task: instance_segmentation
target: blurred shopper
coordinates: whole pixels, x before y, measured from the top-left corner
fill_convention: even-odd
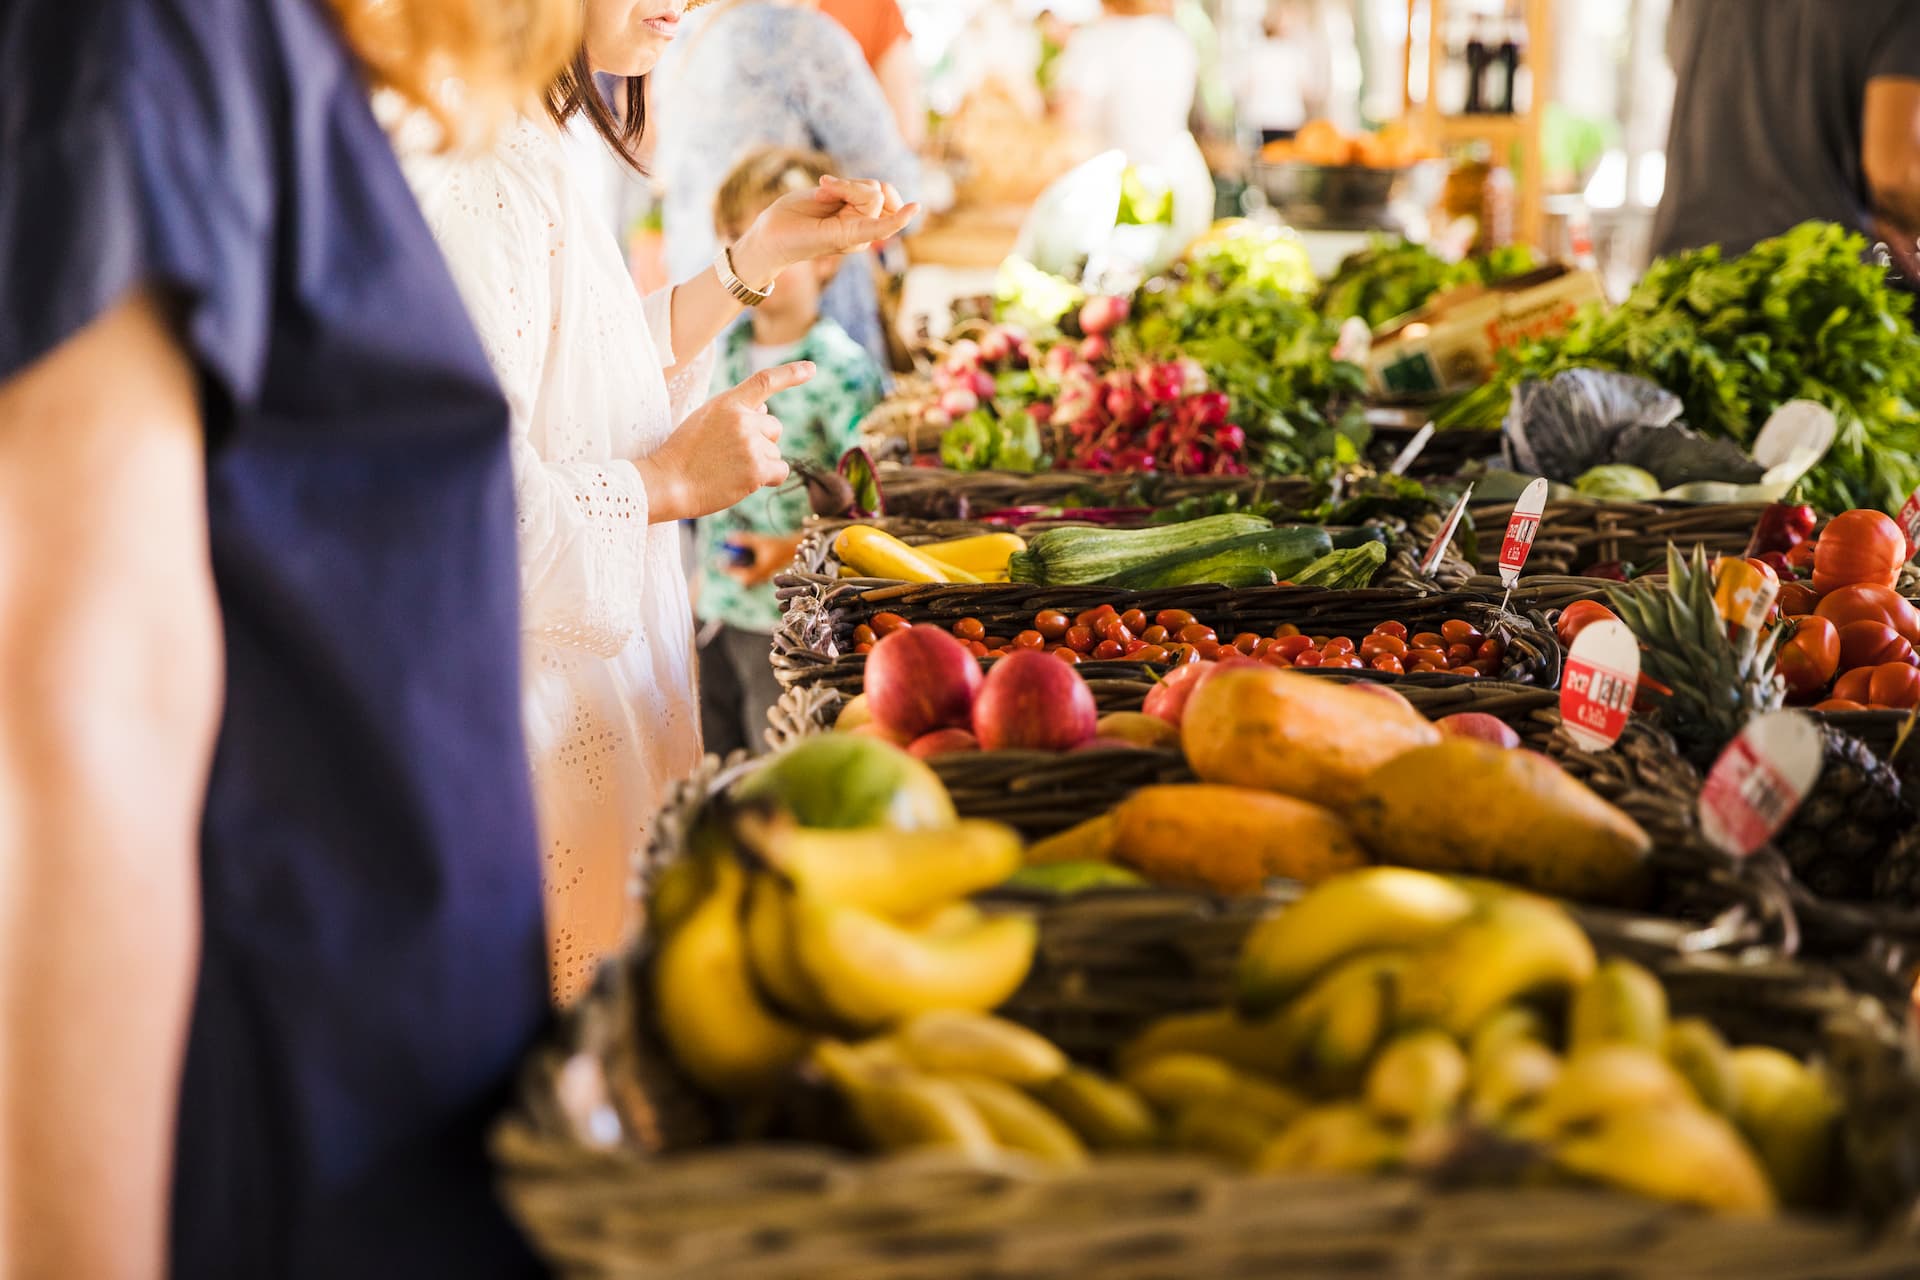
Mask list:
[[[668,268],[674,278],[684,278],[712,259],[718,247],[713,224],[714,199],[724,178],[749,151],[770,146],[822,151],[834,157],[842,171],[883,182],[912,200],[919,194],[918,162],[900,134],[885,96],[851,35],[805,0],[717,0],[698,12],[662,80],[658,101],[663,119],[655,175],[665,187],[664,218]],[[846,262],[826,291],[822,310],[885,366],[890,356],[881,324],[874,256],[862,252]]]
[[[1666,188],[1655,223],[1654,250],[1659,255],[1716,243],[1731,255],[1809,219],[1833,220],[1910,250],[1920,232],[1920,2],[1901,0],[1674,0],[1669,27],[1670,58],[1678,81],[1666,163]]]
[[[556,74],[578,41],[579,0],[8,0],[0,9],[0,738],[0,1273],[25,1278],[530,1277],[542,1274],[501,1211],[484,1136],[547,1013],[534,819],[522,744],[508,407],[366,95],[369,82],[425,100],[425,69],[463,80],[461,124],[481,130]]]
[[[819,0],[819,10],[841,24],[853,35],[892,108],[896,124],[905,143],[917,151],[927,139],[927,113],[920,66],[914,52],[910,32],[897,0]]]
[[[1102,149],[1123,151],[1133,166],[1158,176],[1174,193],[1174,225],[1184,240],[1199,236],[1212,223],[1215,200],[1212,176],[1188,125],[1197,87],[1198,59],[1192,42],[1169,15],[1169,0],[1103,0],[1103,16],[1076,32],[1054,71],[1058,105],[1065,125],[1093,137]]]
[[[1321,115],[1325,87],[1311,27],[1312,19],[1308,6],[1297,0],[1281,0],[1269,6],[1257,38],[1243,54],[1238,71],[1239,116],[1243,125],[1257,132],[1262,144],[1291,138],[1308,120]]]
[[[762,749],[770,710],[781,694],[770,661],[771,636],[782,614],[770,580],[792,563],[810,506],[803,486],[755,492],[727,510],[699,519],[696,609],[702,628],[700,703],[705,749],[716,754]],[[839,265],[838,259],[827,258],[791,265],[779,278],[772,296],[723,339],[713,386],[718,393],[767,369],[804,361],[817,371],[806,384],[777,393],[765,407],[780,423],[783,456],[829,473],[858,441],[860,422],[882,396],[882,368],[819,308],[824,291]],[[725,180],[716,199],[715,225],[724,244],[746,236],[762,213],[785,195],[814,188],[833,166],[823,154],[770,149],[752,153]]]

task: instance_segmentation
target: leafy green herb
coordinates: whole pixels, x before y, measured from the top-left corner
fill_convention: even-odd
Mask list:
[[[1540,265],[1534,251],[1524,245],[1497,249],[1488,255],[1451,264],[1421,246],[1382,235],[1367,248],[1347,257],[1321,290],[1316,305],[1336,322],[1358,315],[1373,329],[1421,307],[1438,293],[1470,284],[1492,284],[1528,273]]]

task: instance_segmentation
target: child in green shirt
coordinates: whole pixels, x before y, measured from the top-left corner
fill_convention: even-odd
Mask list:
[[[777,490],[762,490],[728,510],[696,522],[695,612],[703,624],[700,671],[702,727],[706,750],[723,755],[738,748],[761,749],[769,710],[781,693],[770,664],[770,637],[781,615],[770,580],[791,563],[809,507],[804,487],[794,482]],[[830,259],[795,265],[778,277],[771,296],[723,338],[713,379],[718,393],[760,370],[794,361],[811,361],[818,371],[808,383],[773,396],[766,408],[782,425],[781,450],[788,459],[831,472],[844,452],[858,444],[859,423],[882,396],[882,373],[873,358],[836,323],[820,314],[821,295],[838,264]],[[744,231],[765,208],[790,191],[812,189],[832,168],[830,158],[818,153],[772,148],[750,153],[727,178],[716,197],[716,226],[727,243]]]

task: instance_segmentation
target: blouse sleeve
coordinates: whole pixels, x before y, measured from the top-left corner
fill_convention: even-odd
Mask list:
[[[832,20],[816,14],[802,27],[801,48],[790,55],[790,65],[799,70],[797,89],[805,119],[821,150],[831,154],[844,177],[856,179],[878,179],[892,184],[908,202],[919,198],[920,174],[917,158],[901,137],[879,82],[866,63],[854,38]]]
[[[557,234],[537,191],[488,157],[454,161],[431,157],[408,163],[422,205],[510,407],[524,632],[549,642],[610,658],[625,648],[639,626],[648,524],[647,496],[639,471],[627,461],[562,463],[545,459],[532,441],[542,410],[542,388],[558,315],[554,286]]]
[[[715,343],[709,343],[707,347],[685,362],[678,359],[672,345],[671,287],[648,295],[644,299],[645,315],[649,331],[667,381],[673,423],[676,427],[696,408],[723,388],[712,388],[716,366]]]

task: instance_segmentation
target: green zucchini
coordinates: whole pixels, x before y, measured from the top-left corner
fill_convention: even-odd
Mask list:
[[[1295,586],[1314,586],[1332,589],[1354,589],[1368,586],[1387,560],[1387,549],[1382,542],[1368,542],[1357,547],[1332,551],[1292,576],[1291,581]]]
[[[1249,514],[1225,514],[1182,523],[1130,530],[1096,527],[1065,527],[1046,530],[1030,540],[1027,551],[1014,554],[1009,565],[1010,581],[1048,585],[1096,584],[1165,556],[1188,552],[1245,534],[1271,529],[1271,521]]]
[[[1331,534],[1331,550],[1343,550],[1361,546],[1369,542],[1376,542],[1384,546],[1388,546],[1389,538],[1387,531],[1379,525],[1368,524],[1340,530]]]
[[[1326,531],[1306,525],[1253,532],[1193,550],[1168,555],[1108,580],[1107,585],[1132,590],[1200,584],[1251,586],[1287,579],[1332,551]]]

